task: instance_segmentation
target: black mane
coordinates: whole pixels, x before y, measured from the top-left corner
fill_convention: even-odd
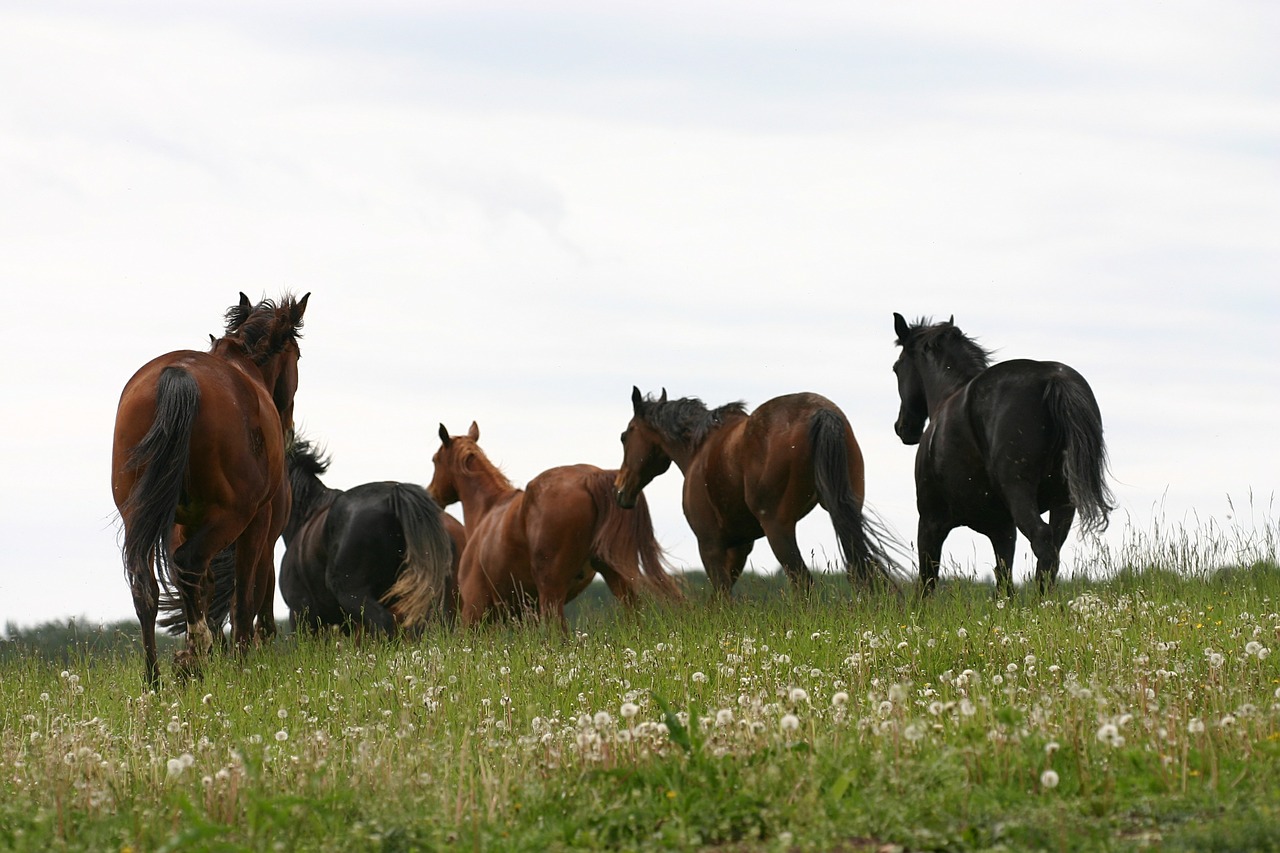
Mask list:
[[[990,367],[992,353],[966,335],[951,321],[933,323],[932,318],[922,317],[908,326],[909,334],[896,342],[906,350],[928,356],[945,363],[960,374],[967,376],[975,375]]]
[[[331,503],[342,491],[325,487],[319,476],[327,472],[331,461],[329,456],[309,441],[296,436],[286,452],[286,466],[293,498],[293,504],[289,526],[294,529],[295,518],[299,525],[316,512]]]
[[[644,421],[669,441],[693,448],[697,447],[730,416],[746,414],[745,403],[741,401],[725,404],[711,411],[699,398],[689,397],[668,401],[654,399],[650,396],[644,400]]]

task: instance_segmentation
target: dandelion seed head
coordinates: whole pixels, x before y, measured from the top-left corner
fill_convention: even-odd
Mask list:
[[[1049,790],[1056,788],[1060,781],[1058,773],[1051,769],[1046,769],[1041,774],[1040,779],[1040,783],[1043,788]]]

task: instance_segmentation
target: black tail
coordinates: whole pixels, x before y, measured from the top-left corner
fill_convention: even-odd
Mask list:
[[[133,589],[141,587],[141,573],[148,572],[153,559],[161,583],[171,587],[171,568],[168,544],[188,467],[192,429],[199,409],[200,391],[194,377],[181,367],[168,367],[162,371],[157,385],[156,412],[151,428],[131,452],[128,464],[131,469],[141,469],[141,473],[123,507],[122,515],[125,520],[123,553],[126,574]]]
[[[1100,532],[1108,526],[1110,511],[1115,507],[1114,496],[1106,483],[1107,458],[1100,411],[1092,391],[1084,380],[1073,378],[1052,378],[1045,388],[1045,400],[1055,427],[1063,443],[1065,473],[1070,497],[1080,517],[1082,529],[1087,532]]]
[[[394,615],[398,624],[405,628],[412,628],[425,619],[433,609],[443,608],[445,595],[452,575],[453,543],[444,525],[442,510],[421,486],[397,482],[391,493],[392,510],[401,526],[405,542],[405,554],[397,580],[382,598]]]
[[[867,586],[878,580],[893,582],[892,563],[876,532],[872,530],[864,513],[861,498],[854,493],[849,473],[849,450],[845,442],[846,421],[840,412],[824,409],[814,414],[810,426],[810,440],[813,456],[815,482],[820,502],[830,515],[842,555],[850,579]]]
[[[234,542],[213,557],[210,563],[210,572],[213,578],[213,589],[206,613],[206,623],[216,641],[224,636],[224,628],[229,620],[232,599],[235,589],[235,543]],[[171,588],[162,591],[158,608],[163,615],[157,621],[158,625],[172,635],[185,635],[187,627],[185,612],[180,597]]]

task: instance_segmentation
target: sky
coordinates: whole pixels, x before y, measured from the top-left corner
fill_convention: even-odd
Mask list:
[[[517,485],[561,463],[618,466],[632,389],[752,405],[801,389],[826,394],[849,415],[867,463],[867,504],[908,544],[915,538],[913,451],[896,440],[893,315],[949,317],[1002,358],[1065,361],[1089,379],[1102,409],[1118,507],[1104,547],[1159,529],[1275,530],[1280,410],[1280,60],[1280,6],[1267,2],[546,2],[268,1],[6,2],[0,9],[0,281],[4,281],[0,446],[0,624],[133,619],[109,485],[112,426],[120,391],[137,367],[168,350],[203,349],[242,290],[254,299],[310,292],[295,413],[301,430],[333,454],[327,484],[341,489],[377,479],[429,482],[439,423],[459,434],[477,420],[483,447]],[[695,541],[680,511],[680,473],[674,468],[646,489],[659,539],[680,566],[699,566]],[[958,530],[948,542],[949,571],[991,578],[989,545]],[[837,551],[829,523],[819,509],[801,524],[801,548],[825,565]],[[1099,544],[1071,536],[1064,572],[1089,570]],[[749,567],[771,572],[778,564],[760,541]],[[1021,541],[1015,575],[1026,578],[1032,559]]]

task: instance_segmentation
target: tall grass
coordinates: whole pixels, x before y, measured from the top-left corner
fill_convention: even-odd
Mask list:
[[[84,653],[64,664],[22,654],[0,665],[0,849],[552,849],[889,849],[1274,848],[1280,846],[1275,793],[1280,789],[1280,575],[1273,546],[1240,562],[1180,572],[1181,539],[1166,536],[1129,552],[1104,579],[1070,578],[1045,599],[1028,591],[1000,601],[986,584],[953,580],[928,602],[853,594],[842,578],[822,574],[808,598],[761,581],[733,602],[718,601],[697,590],[684,606],[625,612],[609,606],[580,610],[571,636],[530,624],[430,635],[413,644],[292,637],[241,657],[212,658],[202,681],[142,690],[140,653]]]

